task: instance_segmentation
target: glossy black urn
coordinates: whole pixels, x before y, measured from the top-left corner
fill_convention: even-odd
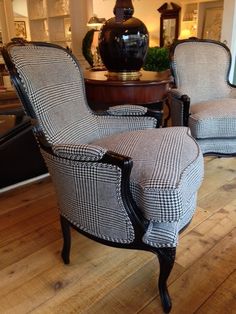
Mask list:
[[[118,76],[125,77],[131,75],[137,75],[144,62],[148,47],[149,39],[148,30],[142,21],[132,16],[134,12],[134,8],[131,0],[117,0],[113,11],[116,16],[106,21],[101,30],[99,40],[99,49],[102,60],[107,69],[110,76]]]

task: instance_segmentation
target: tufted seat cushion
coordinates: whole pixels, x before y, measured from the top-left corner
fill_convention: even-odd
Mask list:
[[[189,118],[189,126],[191,130],[193,136],[198,139],[211,138],[225,138],[236,137],[236,99],[230,98],[222,98],[198,103],[191,106],[191,114]]]
[[[130,186],[133,197],[140,209],[142,210],[144,217],[148,219],[150,223],[143,240],[148,243],[154,246],[174,246],[177,242],[178,233],[182,226],[191,220],[196,203],[196,193],[200,185],[203,174],[203,158],[198,146],[191,136],[189,129],[184,127],[172,127],[174,128],[156,129],[150,129],[143,131],[135,131],[122,133],[94,141],[92,144],[98,145],[102,147],[132,158],[134,165],[131,173],[130,182]],[[161,229],[165,230],[164,234]]]

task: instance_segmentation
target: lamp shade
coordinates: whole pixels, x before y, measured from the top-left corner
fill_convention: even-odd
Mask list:
[[[87,24],[87,26],[92,27],[101,27],[104,22],[106,21],[105,18],[99,18],[95,15],[93,16],[89,19],[89,20]]]

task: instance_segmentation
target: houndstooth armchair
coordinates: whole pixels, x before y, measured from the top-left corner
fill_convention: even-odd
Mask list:
[[[173,126],[189,126],[192,134],[196,139],[201,148],[202,152],[209,155],[236,155],[236,86],[229,83],[228,78],[231,62],[231,55],[229,50],[225,44],[216,41],[193,39],[195,38],[176,42],[171,48],[171,62],[173,75],[175,80],[176,88],[172,89],[169,94],[169,101],[171,108],[171,117]]]
[[[3,55],[15,87],[27,114],[35,121],[34,131],[55,186],[58,199],[64,243],[62,251],[62,257],[65,264],[69,264],[70,241],[70,227],[95,240],[111,246],[151,251],[158,256],[160,264],[159,289],[164,312],[168,313],[171,308],[171,301],[167,289],[167,280],[174,263],[179,232],[190,223],[195,210],[197,192],[203,177],[203,158],[198,146],[186,127],[166,128],[156,128],[157,121],[144,107],[126,106],[112,107],[102,115],[92,112],[88,106],[86,100],[83,77],[78,63],[71,53],[59,46],[43,43],[30,43],[22,41],[8,44],[3,50]]]

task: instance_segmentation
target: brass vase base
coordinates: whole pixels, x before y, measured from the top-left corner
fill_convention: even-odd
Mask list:
[[[107,74],[104,74],[109,78],[107,79],[114,80],[124,80],[122,81],[129,80],[138,80],[142,74],[141,73],[140,71],[126,72],[112,72],[108,71]]]

